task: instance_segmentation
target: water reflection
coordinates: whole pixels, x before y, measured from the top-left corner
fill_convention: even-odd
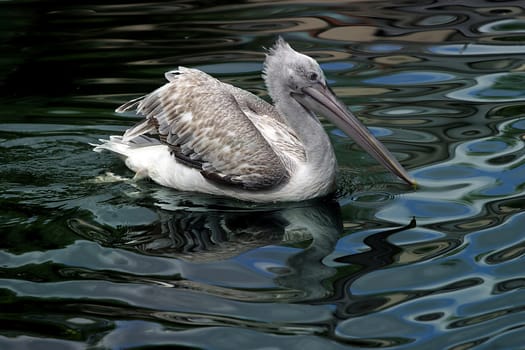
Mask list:
[[[436,223],[475,217],[485,210],[485,205],[490,202],[504,197],[509,198],[522,195],[518,189],[525,181],[522,175],[525,162],[525,145],[520,138],[523,132],[523,122],[520,118],[497,124],[498,134],[461,143],[455,147],[453,156],[444,162],[438,163],[415,172],[416,177],[420,185],[425,188],[425,194],[418,192],[408,194],[393,205],[377,212],[378,217],[393,220],[406,212],[410,212],[417,216],[421,222],[431,222]],[[438,211],[442,214],[439,219],[435,218],[432,213]],[[410,207],[409,211],[403,202],[409,198]]]
[[[239,279],[250,270],[255,276],[246,277],[239,286],[282,287],[281,293],[268,293],[269,300],[282,299],[304,300],[323,297],[331,294],[324,282],[335,273],[334,269],[323,264],[323,258],[331,253],[336,242],[342,231],[341,213],[337,202],[327,201],[304,203],[299,206],[247,209],[228,207],[222,209],[212,202],[205,202],[204,196],[200,206],[190,207],[188,201],[184,201],[185,210],[171,211],[157,209],[158,219],[150,225],[129,226],[124,230],[113,230],[79,219],[71,219],[69,225],[77,234],[108,247],[129,249],[148,255],[182,259],[185,272],[184,281],[164,281],[171,285],[182,285],[202,290],[214,290],[223,296],[230,293],[225,290],[211,286],[235,287],[240,283]],[[265,299],[254,292],[254,298],[258,300]],[[229,277],[224,276],[221,271],[228,271]],[[244,300],[250,293],[238,297]],[[179,200],[176,205],[181,207],[183,202]],[[232,271],[236,271],[237,276],[231,276]]]
[[[357,291],[370,273],[375,274],[391,268],[395,269],[410,265],[416,262],[422,262],[447,253],[460,246],[461,240],[446,238],[442,238],[415,243],[403,244],[392,243],[388,238],[397,234],[409,231],[417,227],[416,220],[412,219],[410,223],[404,226],[392,229],[383,230],[367,235],[363,241],[369,250],[337,257],[333,261],[342,264],[349,265],[345,270],[351,269],[352,273],[346,273],[344,277],[334,280],[334,289],[336,293],[329,299],[338,306],[336,314],[341,320],[376,312],[393,307],[415,298],[425,297],[425,293],[421,291],[416,292],[388,293],[383,293],[374,297],[368,295],[363,297],[352,291],[356,289],[353,283],[357,283]],[[426,293],[439,293],[451,288],[447,286],[442,289],[434,289]]]
[[[525,94],[521,88],[525,82],[525,74],[518,72],[513,72],[509,73],[497,73],[476,77],[476,84],[471,87],[454,91],[446,95],[450,98],[461,100],[477,102],[487,102],[491,101],[504,102],[525,100]]]
[[[291,349],[410,348],[415,349],[522,348],[524,297],[523,258],[525,129],[523,85],[524,41],[523,5],[516,1],[444,1],[396,2],[379,0],[355,2],[249,2],[230,4],[198,1],[125,4],[51,1],[1,2],[2,42],[0,152],[3,162],[0,171],[0,226],[3,232],[0,256],[2,322],[0,348],[68,348],[176,347],[225,349],[261,346]],[[349,106],[416,176],[421,186],[414,193],[399,189],[346,137],[326,123],[340,164],[339,197],[341,208],[332,203],[306,203],[300,207],[259,207],[162,190],[150,183],[133,183],[125,178],[132,176],[115,158],[94,155],[87,143],[121,132],[135,122],[135,116],[117,116],[111,112],[118,104],[151,90],[162,83],[162,73],[178,65],[195,66],[267,99],[260,72],[264,46],[268,47],[279,34],[319,60],[333,88]],[[114,169],[115,175],[107,182],[106,169]],[[417,226],[408,225],[415,215]]]

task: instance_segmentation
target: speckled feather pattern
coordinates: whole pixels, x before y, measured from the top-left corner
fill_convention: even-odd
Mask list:
[[[124,142],[145,133],[158,133],[160,140],[170,146],[175,157],[189,165],[199,169],[205,178],[224,185],[237,186],[246,190],[261,190],[281,185],[287,181],[297,162],[305,161],[305,152],[296,135],[283,121],[273,106],[252,94],[220,81],[198,70],[181,67],[177,70],[165,74],[170,82],[150,94],[121,106],[117,111],[135,110],[145,116],[145,120],[127,131],[124,136]]]

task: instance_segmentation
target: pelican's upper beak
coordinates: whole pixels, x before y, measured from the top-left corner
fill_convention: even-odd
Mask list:
[[[414,187],[417,183],[411,178],[406,171],[392,154],[388,150],[347,108],[343,103],[339,101],[335,95],[328,86],[319,83],[312,86],[308,87],[302,89],[302,93],[293,93],[292,96],[304,107],[319,114],[324,116],[357,142],[361,147],[371,155],[380,163],[396,175]]]

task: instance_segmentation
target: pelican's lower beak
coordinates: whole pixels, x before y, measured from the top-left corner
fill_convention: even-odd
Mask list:
[[[415,182],[392,154],[388,150],[347,108],[344,104],[340,102],[330,88],[321,84],[316,84],[310,87],[302,88],[302,94],[295,93],[291,95],[304,107],[326,117],[344,132],[355,140],[359,145],[379,162],[393,173],[411,185],[416,186]]]

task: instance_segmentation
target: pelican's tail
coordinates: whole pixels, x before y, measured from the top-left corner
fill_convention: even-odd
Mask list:
[[[166,146],[161,144],[158,140],[142,135],[130,140],[126,140],[121,136],[110,136],[109,140],[99,139],[100,144],[92,144],[94,152],[101,152],[107,150],[118,155],[124,160],[127,167],[131,170],[135,172],[134,180],[137,180],[148,177],[150,169],[154,169],[161,162],[157,161],[159,157],[171,157],[169,150]]]
[[[98,152],[102,152],[103,150],[107,150],[117,154],[123,158],[127,158],[139,148],[141,148],[160,144],[160,141],[143,135],[136,137],[131,140],[124,140],[122,136],[111,135],[109,140],[103,139],[98,140],[102,143],[98,144],[90,143],[91,146],[94,146],[93,151]]]

